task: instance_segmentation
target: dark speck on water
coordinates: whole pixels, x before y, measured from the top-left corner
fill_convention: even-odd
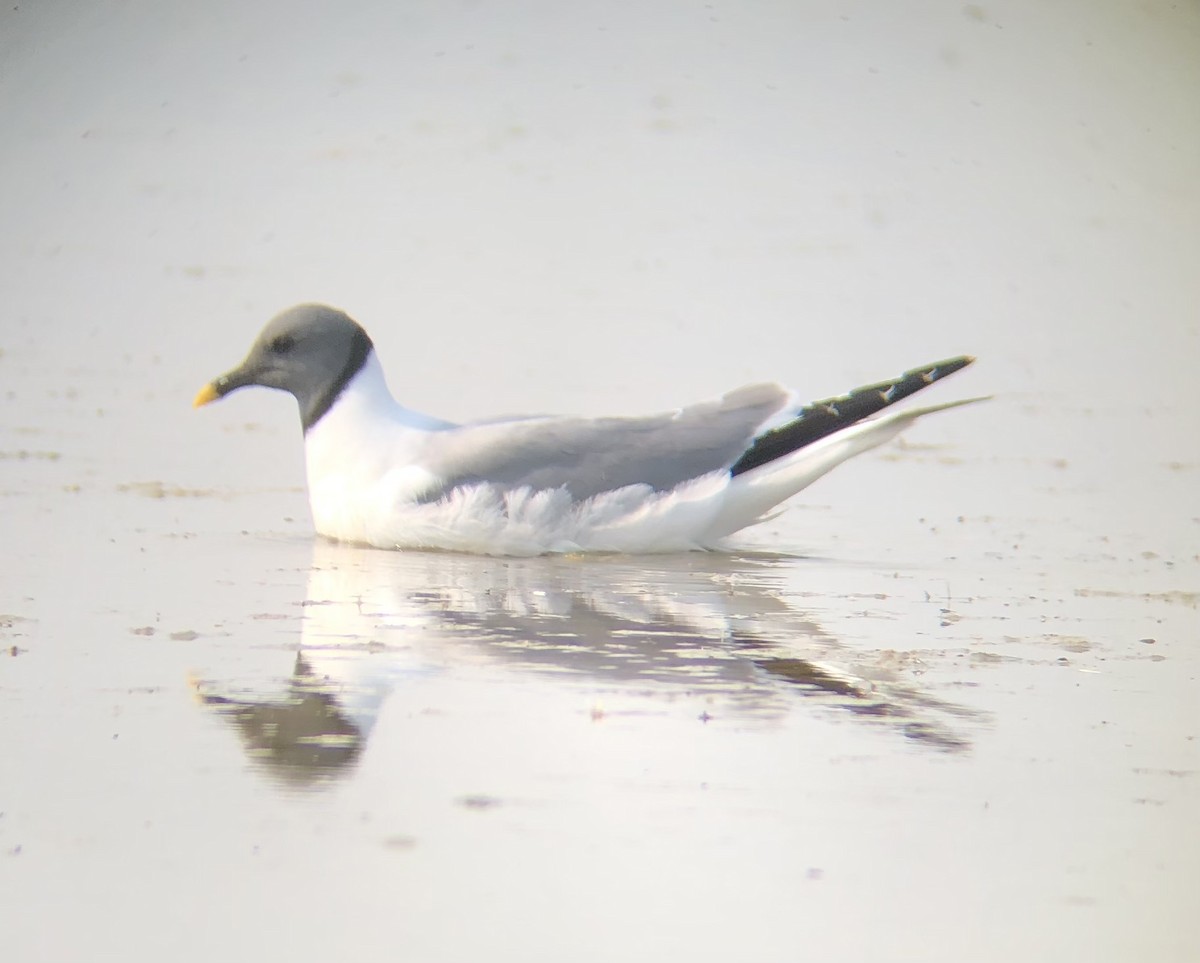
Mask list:
[[[472,794],[459,799],[459,803],[466,808],[476,810],[484,810],[494,808],[500,805],[501,801],[497,798],[483,794]]]

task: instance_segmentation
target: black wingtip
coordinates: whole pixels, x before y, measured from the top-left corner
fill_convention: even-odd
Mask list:
[[[872,415],[973,363],[976,359],[972,356],[963,355],[924,365],[905,372],[898,378],[858,388],[844,395],[811,403],[800,410],[793,421],[758,437],[751,446],[731,468],[731,475],[735,476],[780,458]]]

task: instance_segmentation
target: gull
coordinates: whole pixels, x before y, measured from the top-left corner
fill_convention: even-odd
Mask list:
[[[431,549],[514,556],[583,552],[656,553],[720,548],[737,531],[778,515],[781,504],[845,460],[888,441],[922,415],[982,400],[973,398],[881,414],[883,410],[974,361],[964,355],[913,369],[897,378],[810,404],[775,383],[744,386],[720,398],[645,417],[527,416],[457,424],[403,407],[393,398],[367,331],[344,312],[322,304],[304,304],[286,310],[269,321],[240,365],[202,387],[193,403],[198,408],[244,387],[256,385],[290,392],[298,403],[303,432],[310,507],[316,532],[330,539],[388,549]]]

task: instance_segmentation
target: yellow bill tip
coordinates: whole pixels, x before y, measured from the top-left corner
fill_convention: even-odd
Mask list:
[[[213,384],[209,383],[202,387],[193,400],[193,407],[196,408],[206,405],[220,397]]]

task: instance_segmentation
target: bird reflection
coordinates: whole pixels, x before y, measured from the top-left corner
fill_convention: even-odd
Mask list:
[[[366,734],[343,712],[337,688],[330,686],[328,680],[316,674],[302,652],[296,656],[292,675],[282,696],[257,701],[251,698],[239,699],[204,690],[202,685],[197,686],[200,698],[205,705],[225,715],[232,723],[241,737],[248,755],[286,783],[302,787],[352,768],[361,754]]]
[[[296,788],[328,781],[353,771],[387,698],[432,675],[483,662],[498,672],[565,678],[601,689],[661,687],[715,700],[721,712],[768,723],[795,709],[798,694],[836,708],[851,718],[890,729],[932,751],[957,752],[970,747],[960,728],[973,711],[923,693],[904,677],[854,653],[784,601],[783,567],[775,556],[700,554],[657,557],[553,557],[522,559],[378,551],[318,541],[309,574],[299,652],[287,683],[236,690],[211,682],[196,683],[199,700],[231,721],[251,758],[273,776]]]

